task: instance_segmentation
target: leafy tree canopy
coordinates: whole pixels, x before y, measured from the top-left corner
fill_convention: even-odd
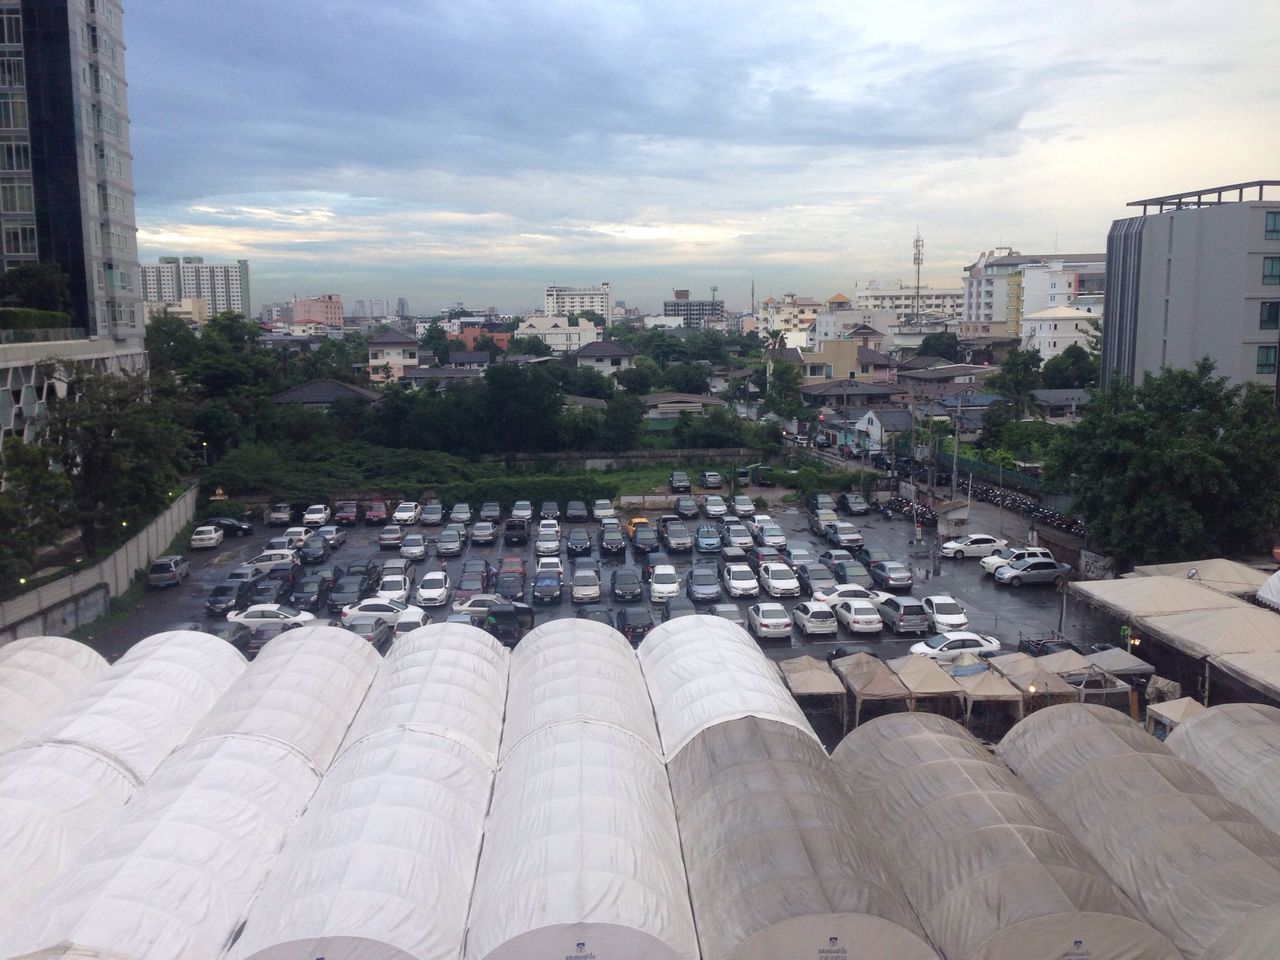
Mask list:
[[[0,275],[0,300],[7,305],[34,309],[67,312],[71,310],[72,304],[67,276],[56,263],[31,263],[17,266]]]
[[[988,378],[987,383],[990,388],[1004,397],[1009,404],[1011,416],[1015,419],[1020,419],[1035,413],[1034,391],[1041,388],[1041,355],[1037,349],[1027,350],[1014,348],[1001,365],[1000,372]]]
[[[953,362],[959,362],[961,356],[959,339],[956,334],[948,332],[929,333],[923,338],[918,353],[923,356],[935,356]]]
[[[1098,358],[1079,345],[1071,344],[1060,354],[1044,362],[1041,372],[1042,386],[1047,389],[1091,388],[1097,386],[1099,367]]]

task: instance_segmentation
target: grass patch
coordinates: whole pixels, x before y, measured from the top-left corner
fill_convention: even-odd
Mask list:
[[[83,642],[91,640],[98,634],[118,626],[133,618],[146,593],[144,577],[139,575],[124,593],[109,600],[107,613],[68,632],[67,636],[71,639]]]

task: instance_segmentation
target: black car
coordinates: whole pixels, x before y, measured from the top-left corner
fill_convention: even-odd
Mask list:
[[[660,543],[657,532],[651,525],[646,524],[637,527],[632,539],[633,549],[638,553],[651,553],[660,549]]]
[[[252,632],[247,625],[223,620],[198,628],[204,632],[224,640],[243,653],[248,645]]]
[[[527,520],[519,518],[509,518],[504,522],[503,533],[503,542],[507,545],[527,545],[529,538],[529,524]]]
[[[838,512],[842,512],[848,515],[864,515],[870,513],[871,506],[860,493],[852,492],[845,492],[838,496],[836,502],[836,508]]]
[[[566,543],[567,551],[570,556],[590,555],[592,549],[592,541],[586,531],[581,528],[571,528],[568,533]]]
[[[610,526],[602,528],[599,534],[599,546],[602,554],[618,555],[625,552],[628,543],[620,528]]]
[[[292,606],[300,610],[318,613],[323,609],[327,609],[329,594],[329,585],[319,576],[306,576],[298,581],[295,585],[288,603]]]
[[[691,496],[680,496],[675,499],[674,511],[681,519],[695,519],[699,517],[700,513],[700,509],[696,499]]]
[[[615,598],[621,601],[628,601],[639,600],[643,598],[643,582],[638,571],[631,567],[624,567],[613,571],[611,578],[611,590]]]
[[[525,590],[525,576],[517,572],[507,572],[497,575],[496,592],[501,596],[510,600],[518,600],[523,598]]]
[[[493,584],[497,571],[489,561],[481,558],[473,558],[464,561],[461,571],[463,577],[471,574],[480,575],[482,582],[482,591],[488,591]]]
[[[654,568],[664,565],[674,565],[670,557],[661,551],[657,551],[643,556],[641,559],[641,577],[644,582],[648,582],[651,578]]]
[[[891,559],[888,551],[881,548],[874,548],[865,544],[855,550],[852,557],[864,566],[869,568],[871,564],[878,562],[886,561]],[[836,551],[829,551],[823,554],[824,558],[828,554]]]
[[[500,521],[502,510],[501,506],[498,502],[491,501],[482,503],[479,512],[478,519],[482,521],[496,522]]]
[[[285,583],[291,590],[301,571],[296,565],[286,563],[272,565],[266,572],[265,579],[277,581]]]
[[[519,602],[492,604],[487,610],[483,619],[478,625],[508,647],[514,647],[527,631],[532,629],[535,621],[533,610],[529,605]]]
[[[265,578],[253,586],[249,601],[250,605],[263,604],[275,604],[286,603],[288,599],[293,593],[294,585],[292,581],[284,581]]]
[[[698,609],[692,601],[684,597],[673,597],[664,602],[663,609],[663,621],[667,622],[678,617],[698,614]]]
[[[563,585],[561,576],[553,571],[543,571],[536,574],[532,585],[531,594],[532,601],[536,603],[558,603],[562,600]]]
[[[544,501],[541,506],[540,515],[542,519],[558,520],[560,516],[560,510],[557,502],[551,501]]]
[[[348,617],[343,626],[351,632],[362,637],[373,646],[375,650],[384,655],[391,645],[394,631],[391,625],[384,618],[371,614],[359,614]]]
[[[347,573],[347,569],[341,565],[330,562],[308,571],[308,576],[318,577],[324,581],[327,588],[331,588],[343,576]]]
[[[253,660],[261,649],[271,640],[282,633],[294,628],[292,624],[267,622],[260,624],[252,629],[248,637],[244,639],[243,646],[238,647],[247,660]]]
[[[343,607],[356,603],[368,596],[372,592],[373,582],[366,573],[349,573],[334,584],[330,591],[328,602],[328,607],[331,612],[340,612]]]
[[[595,604],[589,604],[578,607],[575,614],[576,618],[602,623],[609,626],[613,626],[614,622],[608,609],[602,606]]]
[[[332,551],[326,539],[321,536],[313,536],[308,538],[298,551],[298,558],[302,564],[321,564],[328,560],[331,555]]]
[[[249,599],[255,585],[255,581],[226,581],[215,586],[206,601],[205,610],[208,615],[223,617],[229,612],[242,610],[251,604]]]
[[[669,481],[670,489],[672,493],[691,493],[691,483],[687,473],[683,471],[673,471],[670,476]]]
[[[202,525],[214,526],[223,530],[224,535],[240,537],[252,535],[254,531],[252,524],[247,522],[229,517],[215,517],[203,521]]]
[[[631,644],[638,644],[656,626],[652,615],[647,607],[626,607],[618,611],[616,619],[616,627]]]
[[[587,522],[590,518],[590,514],[584,501],[570,501],[567,505],[565,513],[565,521],[572,523]]]

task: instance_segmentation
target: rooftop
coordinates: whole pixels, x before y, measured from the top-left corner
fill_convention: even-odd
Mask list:
[[[368,403],[375,403],[383,399],[382,394],[360,386],[330,379],[320,379],[306,383],[282,392],[273,397],[273,402],[279,405],[301,404],[310,405],[327,405],[345,399],[354,399]]]
[[[574,352],[573,356],[586,358],[597,357],[627,357],[636,356],[639,352],[623,343],[602,340],[586,344]]]
[[[1214,206],[1230,202],[1261,201],[1265,200],[1265,188],[1280,188],[1280,180],[1255,180],[1239,183],[1212,187],[1164,196],[1132,201],[1126,204],[1131,207],[1142,206],[1144,216],[1148,214],[1148,207],[1155,207],[1155,213],[1163,212],[1167,209],[1199,208],[1205,206]],[[1257,190],[1257,196],[1246,198],[1245,191]],[[1229,196],[1223,196],[1235,192],[1234,200]],[[1273,194],[1272,199],[1280,199]]]

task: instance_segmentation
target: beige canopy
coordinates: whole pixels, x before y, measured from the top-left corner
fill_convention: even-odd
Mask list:
[[[1215,558],[1197,561],[1139,566],[1128,576],[1137,577],[1167,576],[1192,580],[1218,592],[1241,597],[1252,597],[1266,581],[1268,574],[1241,563],[1222,558]]]
[[[1213,665],[1223,672],[1268,695],[1280,701],[1280,653],[1269,652],[1224,654],[1213,658]]]
[[[1114,647],[1087,655],[1086,659],[1096,666],[1108,673],[1118,676],[1152,675],[1155,667],[1127,651]]]
[[[1169,730],[1173,730],[1186,720],[1202,712],[1206,709],[1200,702],[1191,697],[1183,697],[1177,699],[1149,704],[1147,711],[1147,719],[1146,730],[1152,731],[1156,721],[1163,722]]]
[[[908,701],[911,695],[898,676],[871,654],[858,653],[834,661],[832,667],[853,695],[855,700],[854,725],[859,725],[863,701]]]
[[[1044,698],[1049,702],[1063,701],[1067,702],[1079,700],[1079,690],[1057,674],[1039,667],[1034,668],[1011,676],[1007,679],[1028,697]]]
[[[989,665],[998,672],[1007,676],[1026,671],[1034,663],[1035,659],[1029,655],[1021,652],[1003,654],[988,658]]]
[[[1101,960],[1173,960],[1179,956],[1172,944],[1144,921],[1131,901],[1106,875],[1085,849],[1010,771],[988,754],[977,740],[955,722],[927,714],[898,714],[872,720],[845,738],[832,757],[858,807],[879,829],[891,863],[930,938],[948,960],[1040,960],[1086,955]],[[1090,953],[1072,953],[1079,941]]]
[[[1037,711],[1015,726],[1000,745],[999,754],[1097,859],[1109,875],[1140,906],[1155,928],[1166,935],[1189,960],[1271,960],[1280,955],[1280,839],[1249,813],[1223,797],[1206,775],[1181,759],[1118,711],[1090,704],[1066,704]]]
[[[833,706],[841,724],[842,731],[847,730],[848,723],[847,698],[845,686],[826,661],[809,656],[802,656],[780,661],[779,668],[784,682],[798,702],[803,698],[822,698]]]
[[[1043,669],[1060,675],[1084,671],[1090,668],[1090,662],[1082,655],[1074,650],[1066,649],[1034,659],[1037,666]]]
[[[935,697],[958,699],[963,697],[964,689],[957,681],[940,668],[936,662],[929,658],[917,655],[911,655],[887,661],[887,666],[894,671],[909,693],[909,709],[915,710],[920,699]]]
[[[1272,830],[1280,834],[1280,710],[1268,705],[1243,703],[1217,705],[1185,716],[1166,740],[1166,746],[1178,756],[1205,772],[1226,796],[1247,809]]]
[[[1070,592],[1122,619],[1169,614],[1191,610],[1232,609],[1239,607],[1241,602],[1186,578],[1163,576],[1123,579],[1073,582],[1069,586]]]
[[[956,677],[956,681],[962,686],[966,723],[970,721],[974,704],[986,702],[1002,702],[1015,703],[1018,715],[1023,714],[1023,691],[1014,686],[1009,680],[991,671],[986,671],[982,673]]]
[[[1152,636],[1191,657],[1216,657],[1224,654],[1280,652],[1280,615],[1233,600],[1230,608],[1193,611],[1138,618],[1137,625]]]

